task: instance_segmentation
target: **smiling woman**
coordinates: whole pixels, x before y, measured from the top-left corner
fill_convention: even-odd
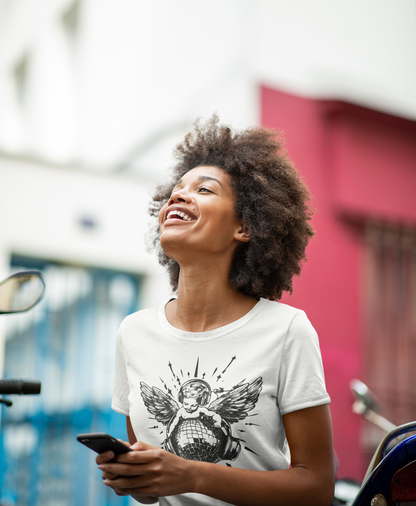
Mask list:
[[[195,250],[199,252],[199,262],[204,258],[209,262],[217,264],[218,259],[221,266],[226,248],[228,261],[223,264],[229,272],[231,258],[239,241],[248,242],[248,235],[244,232],[242,222],[236,218],[234,211],[234,204],[235,198],[232,191],[230,178],[223,170],[213,166],[203,166],[192,169],[184,175],[175,187],[168,201],[161,209],[159,215],[159,226],[160,244],[165,254],[176,261],[179,265],[184,263],[189,264],[190,257],[194,257]]]
[[[178,162],[171,182],[157,190],[151,212],[158,220],[156,240],[161,263],[167,267],[173,290],[178,293],[155,308],[134,313],[124,320],[117,335],[115,384],[112,408],[125,415],[132,452],[115,457],[111,452],[96,457],[105,483],[119,495],[132,495],[138,502],[166,505],[301,505],[324,506],[331,503],[334,482],[331,422],[317,334],[303,311],[277,302],[285,290],[292,291],[292,277],[300,273],[306,247],[313,233],[310,223],[311,213],[307,205],[309,193],[290,161],[282,151],[281,141],[275,132],[259,128],[252,128],[234,134],[214,117],[204,125],[198,124],[177,149]]]
[[[307,244],[314,233],[310,222],[313,212],[308,208],[309,192],[284,150],[282,138],[277,132],[255,127],[233,134],[227,126],[220,127],[215,116],[205,125],[196,124],[195,128],[177,148],[176,155],[180,162],[175,167],[172,181],[159,187],[150,211],[155,216],[167,202],[175,189],[181,189],[183,176],[196,167],[207,166],[221,168],[219,173],[230,176],[227,182],[233,192],[235,213],[250,233],[250,241],[237,249],[233,258],[230,280],[233,287],[256,298],[263,297],[276,300],[281,298],[283,291],[292,291],[293,276],[300,274]],[[177,290],[179,275],[179,265],[160,248],[159,231],[157,227],[153,243],[159,251],[160,262],[168,268],[172,289]]]

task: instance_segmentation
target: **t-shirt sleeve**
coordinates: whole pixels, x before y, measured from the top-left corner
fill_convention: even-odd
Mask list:
[[[117,412],[126,416],[129,416],[130,406],[128,398],[130,389],[129,386],[127,372],[127,366],[125,352],[123,348],[122,331],[123,323],[119,329],[116,337],[115,360],[114,390],[112,402],[112,409]]]
[[[294,317],[287,332],[284,346],[279,374],[278,397],[279,408],[282,415],[305,408],[326,404],[330,402],[330,398],[326,390],[322,361],[318,337],[316,332],[303,311],[299,311]]]

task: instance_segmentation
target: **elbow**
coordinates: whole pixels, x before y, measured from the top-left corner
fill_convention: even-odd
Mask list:
[[[332,502],[334,498],[334,488],[332,487],[323,486],[321,482],[320,486],[311,487],[302,499],[302,503],[298,505],[307,503],[310,506],[331,506]]]
[[[325,479],[324,477],[320,477],[322,478],[316,482],[314,496],[315,500],[313,502],[314,506],[329,506],[333,503],[334,493],[335,480],[333,477]]]
[[[329,506],[333,503],[334,496],[335,478],[333,473],[321,473],[310,475],[309,478],[305,482],[305,487],[301,493],[304,497],[302,499],[302,504],[306,503],[311,506]]]
[[[334,487],[330,487],[325,493],[326,494],[322,494],[319,504],[321,506],[329,506],[332,504],[334,497]]]

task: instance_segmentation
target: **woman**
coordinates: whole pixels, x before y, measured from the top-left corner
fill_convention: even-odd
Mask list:
[[[172,286],[178,295],[155,308],[138,312],[124,319],[117,337],[115,386],[112,408],[126,416],[128,436],[133,451],[115,458],[111,452],[96,457],[105,483],[119,495],[131,495],[141,503],[153,503],[159,499],[161,505],[330,505],[334,485],[331,423],[317,336],[304,312],[277,302],[283,291],[292,291],[292,277],[300,272],[307,244],[313,233],[310,223],[311,213],[307,205],[309,193],[285,154],[275,132],[255,127],[234,134],[214,117],[204,125],[197,124],[176,151],[178,160],[172,183],[158,189],[151,214],[159,216],[157,243],[161,246],[159,259],[168,269]]]

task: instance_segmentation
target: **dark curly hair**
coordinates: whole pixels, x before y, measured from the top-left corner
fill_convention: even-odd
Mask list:
[[[204,123],[196,121],[192,130],[176,148],[175,153],[178,162],[173,169],[173,180],[168,184],[157,187],[150,209],[150,214],[156,216],[169,199],[176,183],[186,173],[197,166],[215,166],[225,171],[231,178],[231,185],[235,198],[235,214],[244,224],[250,235],[250,240],[238,246],[235,251],[229,277],[232,288],[257,299],[263,297],[272,300],[280,300],[283,291],[293,292],[292,277],[300,274],[303,263],[306,259],[305,249],[314,232],[310,223],[312,212],[308,206],[309,192],[283,148],[283,141],[279,132],[254,126],[234,133],[226,126],[220,125],[218,118],[215,114],[211,119]],[[168,269],[172,288],[177,291],[180,269],[178,263],[166,255],[160,246],[158,226],[152,241],[159,254],[159,262]]]

